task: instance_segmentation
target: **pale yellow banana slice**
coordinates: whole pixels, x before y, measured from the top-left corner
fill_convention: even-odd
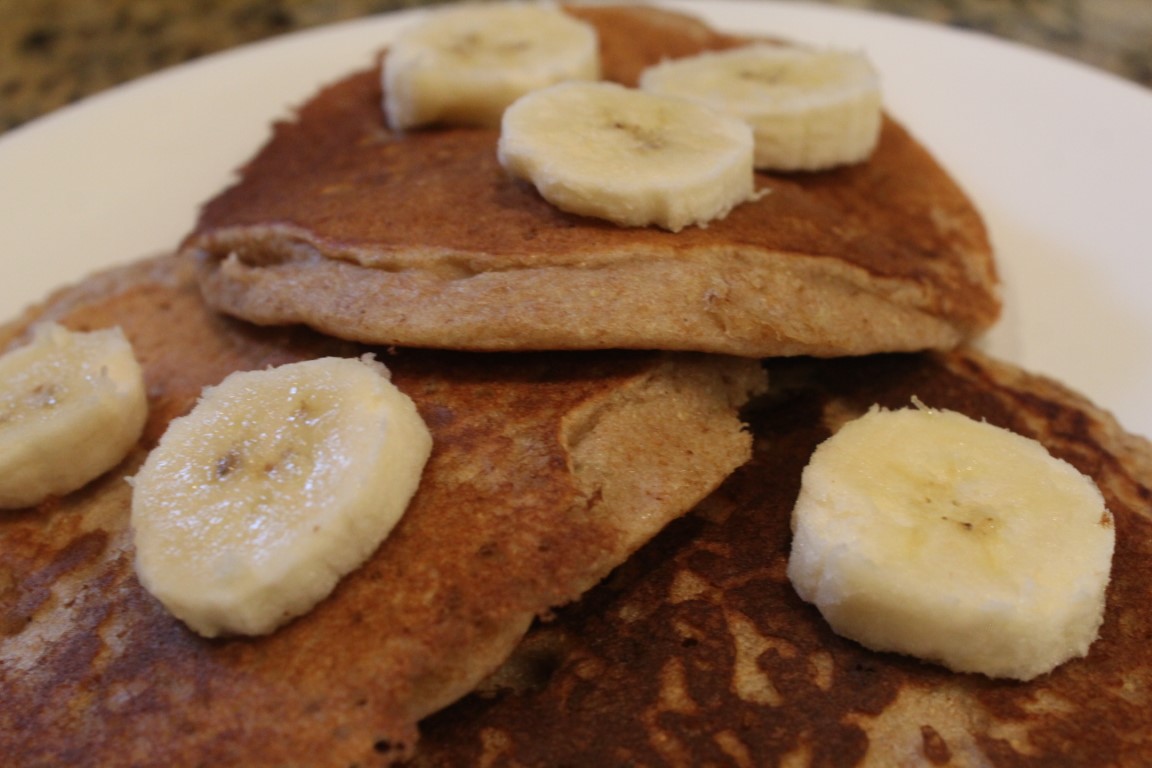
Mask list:
[[[305,612],[329,594],[339,579],[363,563],[393,529],[415,492],[431,448],[431,436],[411,400],[390,382],[386,368],[371,359],[325,358],[261,371],[234,373],[206,392],[191,413],[173,421],[134,479],[131,519],[136,545],[136,569],[142,584],[174,615],[201,635],[262,634]]]
[[[142,371],[128,342],[119,328],[87,332],[73,332],[51,322],[35,327],[31,342],[0,357],[0,509],[31,506],[49,497],[74,491],[119,463],[137,442],[147,419],[148,407]]]
[[[751,130],[742,121],[684,99],[648,93],[607,82],[593,83],[566,83],[535,91],[520,99],[505,112],[498,147],[498,160],[510,174],[531,182],[546,201],[567,212],[604,219],[625,226],[656,226],[673,231],[725,217],[738,204],[754,197]]]
[[[434,11],[425,20],[403,32],[386,53],[382,72],[387,120],[395,131],[433,123],[496,127],[505,108],[528,91],[566,80],[597,80],[601,74],[596,29],[550,5],[510,2],[486,4],[476,3]]]
[[[753,128],[756,144],[755,163],[758,170],[813,171],[867,160],[876,145],[882,121],[882,106],[878,74],[863,53],[758,44],[667,61],[643,71],[639,82],[642,89],[690,98],[743,117]]]
[[[1101,626],[1114,544],[1114,523],[1095,484],[1067,463],[1052,456],[1038,442],[954,412],[918,408],[895,411],[874,410],[847,424],[817,449],[805,471],[792,519],[794,538],[787,572],[800,597],[815,604],[836,632],[875,650],[900,652],[933,661],[957,671],[1028,680],[1087,652]]]

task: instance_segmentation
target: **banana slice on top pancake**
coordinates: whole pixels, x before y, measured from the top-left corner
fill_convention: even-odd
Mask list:
[[[437,11],[409,29],[389,48],[389,65],[383,72],[386,115],[390,126],[399,131],[429,124],[499,125],[504,109],[519,96],[547,85],[570,80],[598,80],[600,64],[595,29],[544,3],[501,2],[462,4]]]
[[[497,151],[500,164],[512,174],[530,181],[547,201],[565,211],[607,220],[626,226],[655,225],[677,233],[688,225],[705,225],[755,196],[752,167],[753,141],[751,130],[741,119],[681,99],[646,93],[611,83],[566,83],[534,91],[516,101],[504,114]]]
[[[660,93],[680,95],[743,117],[753,129],[756,139],[755,167],[765,170],[789,171],[804,170],[815,171],[868,160],[878,139],[882,116],[882,97],[879,78],[867,57],[861,52],[810,49],[798,46],[762,44],[702,53],[696,56],[665,60],[641,73],[640,88]]]
[[[164,256],[88,278],[0,330],[0,348],[16,344],[36,321],[53,321],[77,331],[120,326],[143,370],[149,408],[143,436],[120,465],[79,490],[31,508],[0,512],[0,753],[10,765],[246,765],[380,765],[412,752],[418,720],[467,692],[510,652],[534,618],[588,589],[671,519],[685,512],[750,455],[750,439],[737,414],[738,405],[763,384],[763,368],[754,360],[690,354],[634,352],[482,355],[441,351],[369,349],[301,329],[259,329],[207,310],[187,260]],[[234,636],[256,625],[230,621],[253,605],[244,595],[269,589],[265,575],[288,568],[282,589],[312,599],[296,572],[343,568],[370,546],[358,494],[381,495],[368,447],[380,441],[371,398],[353,397],[367,412],[348,414],[346,394],[304,396],[303,378],[277,395],[284,403],[260,396],[240,417],[233,407],[221,426],[199,412],[172,443],[203,459],[150,470],[140,501],[148,523],[183,529],[193,543],[172,545],[154,530],[145,531],[137,553],[131,518],[135,478],[174,420],[193,410],[203,391],[238,371],[281,371],[301,361],[339,357],[355,367],[367,351],[387,366],[393,386],[413,402],[433,441],[415,493],[385,540],[313,607],[266,635]],[[168,599],[174,590],[194,600],[192,621],[230,634],[210,639],[191,630],[140,583],[136,559],[145,555],[140,573]],[[230,599],[206,605],[196,566],[180,559],[204,559],[214,592]],[[236,541],[254,537],[261,563],[228,553]],[[340,444],[317,451],[306,450],[322,435]],[[358,478],[336,464],[360,465],[372,476]],[[413,436],[402,443],[419,455],[427,444]],[[179,514],[180,496],[191,494],[194,509]],[[236,450],[213,451],[222,435]],[[166,464],[177,449],[171,446],[156,457]],[[244,505],[266,505],[254,516]],[[271,607],[296,612],[299,604]]]
[[[290,119],[276,124],[271,140],[247,162],[237,183],[207,202],[182,248],[200,259],[202,288],[213,307],[260,324],[303,324],[346,339],[398,345],[477,350],[640,348],[692,350],[753,356],[858,354],[878,351],[952,347],[989,327],[1000,313],[996,271],[983,220],[970,199],[926,149],[892,117],[883,117],[874,149],[864,161],[820,172],[754,173],[752,197],[721,217],[672,232],[657,226],[627,226],[559,208],[501,166],[497,150],[500,128],[441,125],[398,132],[388,127],[379,67],[367,68],[321,90]],[[691,18],[658,8],[591,5],[564,9],[597,30],[603,79],[634,89],[643,71],[665,59],[745,46],[752,40],[718,32]]]

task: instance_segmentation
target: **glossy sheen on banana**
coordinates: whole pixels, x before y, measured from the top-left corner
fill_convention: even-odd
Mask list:
[[[847,424],[817,449],[805,471],[792,519],[794,538],[787,571],[800,597],[816,605],[835,631],[875,650],[903,652],[942,664],[953,670],[1026,680],[1047,672],[1068,659],[1085,655],[1101,625],[1115,537],[1112,519],[1096,486],[1069,464],[1051,456],[1039,443],[954,412],[916,408],[897,411],[874,410]]]
[[[80,333],[49,322],[37,327],[29,343],[0,357],[0,508],[17,508],[35,505],[48,497],[72,492],[119,463],[137,442],[147,418],[148,407],[142,371],[126,338],[118,328]]]
[[[136,547],[136,567],[141,583],[176,616],[201,635],[264,634],[309,609],[330,592],[339,578],[360,565],[392,530],[417,488],[432,439],[413,402],[389,381],[385,367],[371,359],[323,358],[267,370],[235,373],[207,391],[189,415],[174,420],[134,480],[132,523]]]

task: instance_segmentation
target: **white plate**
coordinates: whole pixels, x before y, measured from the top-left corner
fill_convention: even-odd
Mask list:
[[[780,34],[805,41],[866,49],[882,72],[887,106],[936,154],[973,197],[986,216],[999,256],[1006,289],[1006,315],[985,344],[991,351],[1031,369],[1056,376],[1115,412],[1130,430],[1152,436],[1152,174],[1152,92],[1067,60],[976,34],[865,12],[791,3],[688,0],[674,3],[726,29]],[[171,248],[191,226],[199,205],[230,180],[232,171],[264,141],[271,121],[308,97],[318,85],[371,61],[372,54],[418,12],[406,12],[348,22],[248,46],[158,73],[71,106],[0,137],[0,313],[7,317],[51,288],[100,267]]]

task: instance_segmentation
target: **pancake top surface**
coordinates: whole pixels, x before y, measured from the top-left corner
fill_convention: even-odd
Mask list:
[[[145,368],[151,417],[138,450],[123,465],[75,494],[0,519],[0,753],[25,765],[322,764],[378,764],[411,748],[417,719],[461,695],[505,657],[537,614],[577,597],[674,516],[684,512],[748,456],[748,440],[734,410],[763,374],[753,361],[642,353],[499,355],[377,350],[399,388],[412,397],[434,436],[434,448],[419,489],[402,520],[377,552],[309,613],[266,637],[207,640],[189,631],[141,588],[134,575],[128,515],[131,475],[172,418],[189,410],[202,389],[230,373],[324,355],[358,355],[364,348],[296,329],[257,329],[206,311],[186,261],[169,257],[102,274],[60,294],[19,323],[0,329],[0,345],[5,345],[34,318],[52,318],[76,329],[121,325]]]
[[[373,67],[327,87],[302,107],[295,119],[277,124],[271,141],[244,167],[241,180],[208,203],[185,245],[216,261],[234,253],[238,260],[207,283],[210,298],[224,309],[260,322],[304,321],[348,338],[434,346],[550,347],[617,346],[690,347],[755,355],[800,352],[825,354],[950,345],[987,327],[998,314],[995,271],[983,223],[970,201],[923,147],[895,121],[886,118],[877,150],[868,162],[832,171],[804,174],[757,174],[758,200],[738,207],[723,220],[673,233],[653,228],[628,228],[564,213],[544,201],[530,186],[509,177],[496,162],[497,130],[440,127],[397,134],[385,125],[379,71]],[[663,58],[736,45],[744,40],[713,31],[694,20],[650,8],[589,7],[571,10],[598,28],[606,78],[632,85],[640,69]],[[649,327],[636,323],[639,302],[618,301],[609,321],[601,305],[582,312],[564,297],[597,269],[609,285],[631,279],[630,292],[652,294],[669,326],[689,310],[706,316],[691,331]],[[291,286],[306,270],[289,270],[288,261],[312,267],[319,258],[373,270],[373,295],[346,294],[356,311],[312,305],[323,301]],[[539,300],[569,314],[543,330],[548,321],[528,314],[505,332],[491,306],[534,302],[534,276],[543,271],[557,287]],[[496,326],[499,339],[485,342],[483,333],[455,333],[434,315],[422,320],[419,306],[430,298],[447,305],[462,324],[475,314],[473,331]],[[894,318],[869,336],[850,308],[866,293]],[[796,286],[759,278],[759,270],[809,282],[808,313],[786,304]],[[722,282],[742,271],[762,281],[748,297]],[[570,327],[599,321],[607,327],[575,336]],[[763,301],[780,303],[782,319],[759,305]],[[426,283],[414,283],[402,271],[421,272]],[[285,267],[278,285],[269,287],[278,267]],[[826,319],[811,305],[823,299]]]
[[[475,694],[426,721],[419,766],[474,764],[537,766],[558,764],[674,766],[717,765],[953,766],[1082,765],[1137,766],[1152,762],[1152,653],[1152,606],[1147,597],[1152,553],[1152,444],[1122,432],[1110,417],[1058,385],[977,355],[956,353],[948,356],[882,356],[820,363],[777,361],[768,367],[776,392],[754,406],[749,416],[756,441],[754,458],[691,515],[676,522],[585,598],[534,629],[506,666]],[[1117,522],[1116,549],[1104,625],[1089,654],[1027,684],[956,673],[906,657],[872,652],[831,632],[814,607],[799,600],[786,578],[790,515],[804,466],[816,445],[842,423],[877,402],[889,408],[906,407],[914,395],[930,406],[958,410],[1036,438],[1098,483]]]

